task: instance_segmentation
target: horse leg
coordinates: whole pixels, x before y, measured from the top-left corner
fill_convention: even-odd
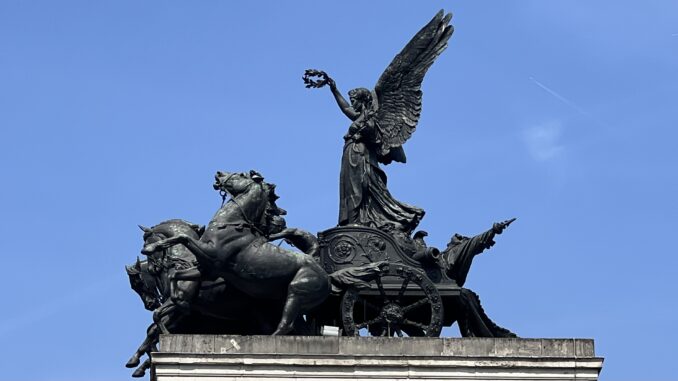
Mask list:
[[[159,350],[157,348],[158,337],[160,328],[166,326],[172,329],[182,320],[185,314],[181,314],[177,316],[170,315],[162,318],[165,321],[158,324],[154,323],[150,325],[147,331],[147,337],[137,351],[127,363],[125,367],[132,368],[139,365],[140,359],[143,354],[147,354],[147,359],[133,372],[132,377],[139,378],[144,376],[147,369],[151,368],[151,363],[150,356],[151,352]]]
[[[154,252],[172,247],[179,244],[182,244],[197,257],[211,261],[217,260],[217,255],[215,252],[215,246],[213,242],[203,242],[187,235],[183,234],[178,234],[178,235],[152,243],[144,246],[141,253],[145,255],[149,255]]]
[[[157,338],[155,341],[148,346],[148,349],[146,353],[148,357],[147,358],[137,369],[133,372],[132,377],[139,378],[144,376],[145,375],[145,371],[151,367],[151,357],[150,359],[151,352],[157,352],[158,350],[157,345],[156,347],[157,342]]]
[[[144,341],[144,343],[137,350],[127,362],[124,366],[128,368],[133,368],[139,365],[140,361],[140,357],[142,356],[145,351],[141,349],[146,345],[146,341]]]
[[[164,317],[176,311],[174,310],[180,310],[180,313],[188,314],[190,310],[190,302],[198,293],[200,285],[200,280],[179,280],[171,276],[170,291],[170,297],[159,307],[153,312],[153,320],[159,327],[164,335],[170,333],[164,323]]]
[[[175,278],[171,285],[171,294],[170,298],[176,306],[177,308],[181,309],[184,313],[188,313],[190,310],[190,303],[198,294],[200,286],[200,280],[179,280]]]
[[[151,367],[151,362],[150,358],[148,358],[133,372],[132,377],[137,378],[143,377],[145,375],[145,371]]]
[[[164,239],[153,243],[147,244],[142,249],[141,253],[145,255],[149,255],[157,251],[170,248],[178,244],[183,243],[188,236],[181,234],[179,235]]]
[[[185,317],[189,315],[190,311],[190,299],[179,298],[189,295],[194,295],[194,293],[184,294],[186,293],[178,293],[174,295],[165,303],[166,307],[161,313],[154,313],[154,321],[161,330],[163,334],[171,334],[178,323]],[[199,282],[181,282],[184,283],[189,283],[188,288],[198,291]]]
[[[308,261],[313,262],[305,265],[299,270],[288,287],[287,299],[283,310],[282,317],[276,330],[272,335],[283,335],[291,332],[294,328],[295,321],[300,314],[308,311],[326,299],[330,291],[330,284],[326,273],[315,263],[313,259],[309,258]]]
[[[183,318],[189,314],[190,310],[190,304],[184,300],[183,305],[172,304],[164,311],[162,315],[154,316],[154,320],[157,325],[163,334],[171,334],[173,330],[176,326]]]
[[[300,297],[290,292],[288,292],[287,299],[283,311],[282,317],[280,321],[276,330],[272,335],[284,335],[290,332],[294,329],[294,321],[301,311],[301,302]]]
[[[171,284],[170,298],[160,307],[154,313],[153,317],[154,321],[162,331],[163,334],[170,334],[166,322],[174,320],[179,316],[190,314],[190,302],[197,294],[199,290],[200,282],[192,280],[174,280]],[[172,313],[173,317],[167,317]]]
[[[157,342],[158,336],[158,326],[154,323],[149,326],[147,330],[147,335],[143,343],[139,347],[132,357],[128,361],[125,366],[128,368],[132,368],[139,365],[141,356],[145,353],[148,353],[151,347]]]
[[[154,311],[153,316],[153,320],[155,324],[156,324],[163,334],[170,334],[163,321],[164,317],[174,312],[176,308],[175,303],[174,305],[174,300],[170,298]]]

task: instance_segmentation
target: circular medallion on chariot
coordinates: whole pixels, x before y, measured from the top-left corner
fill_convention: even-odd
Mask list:
[[[352,237],[345,235],[346,236],[341,236],[333,240],[330,245],[330,251],[329,256],[335,263],[340,264],[351,263],[356,254],[356,250],[357,244],[356,240]]]

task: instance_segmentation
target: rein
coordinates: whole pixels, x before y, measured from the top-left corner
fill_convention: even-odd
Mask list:
[[[227,192],[223,190],[220,190],[219,193],[222,199],[221,207],[223,207],[224,204],[226,200],[227,196]]]

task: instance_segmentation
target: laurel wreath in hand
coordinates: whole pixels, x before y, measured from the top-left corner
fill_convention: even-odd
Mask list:
[[[329,78],[327,74],[323,71],[318,70],[314,69],[306,69],[303,77],[302,78],[304,82],[306,88],[320,88],[328,84]]]

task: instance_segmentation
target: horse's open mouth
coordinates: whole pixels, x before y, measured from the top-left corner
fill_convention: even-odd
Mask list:
[[[225,186],[228,181],[233,175],[233,173],[217,171],[214,177],[215,179],[215,183],[213,184],[213,188],[218,191],[227,191]]]
[[[214,189],[219,191],[224,190],[223,187],[223,183],[225,182],[222,182],[223,173],[222,173],[218,171],[215,175],[214,178],[215,178],[215,182],[213,185],[213,187]]]

